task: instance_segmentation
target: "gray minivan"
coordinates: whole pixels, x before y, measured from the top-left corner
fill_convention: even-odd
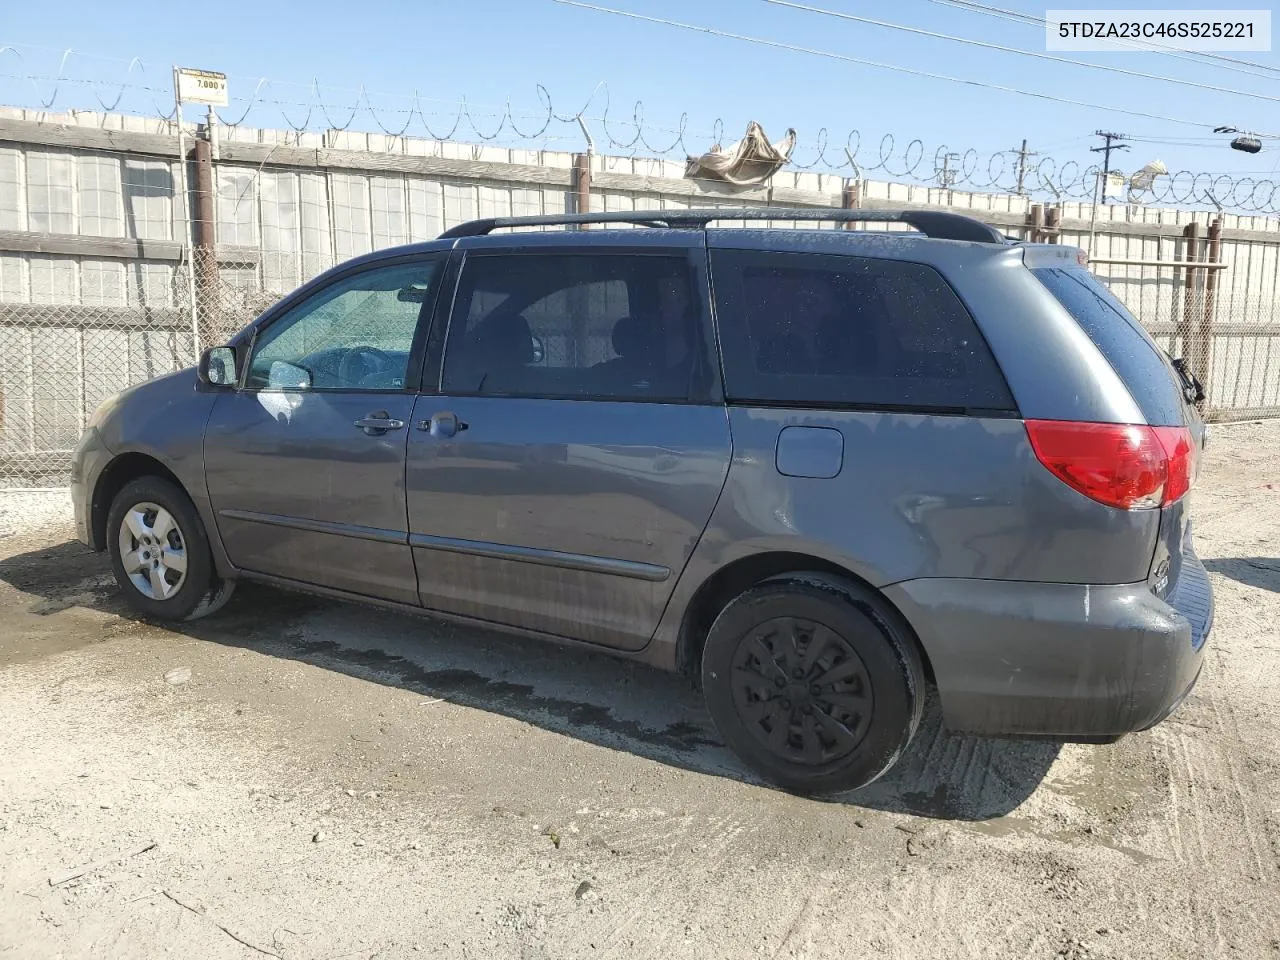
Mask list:
[[[711,209],[474,220],[431,242],[377,252],[340,265],[291,294],[191,369],[141,384],[105,402],[90,421],[73,460],[78,536],[108,554],[129,603],[146,616],[183,621],[216,610],[241,578],[499,627],[526,635],[607,650],[697,677],[722,737],[749,765],[786,788],[822,794],[864,785],[892,766],[916,732],[929,681],[936,686],[944,722],[956,730],[1103,742],[1159,723],[1193,687],[1213,615],[1208,576],[1193,551],[1187,498],[1203,437],[1197,386],[1090,273],[1076,248],[1012,242],[977,221],[943,212]],[[907,223],[917,232],[770,229],[772,220]]]

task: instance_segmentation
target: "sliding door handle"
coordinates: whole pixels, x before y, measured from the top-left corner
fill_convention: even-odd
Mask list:
[[[430,419],[421,420],[418,424],[418,430],[429,431],[431,436],[449,438],[469,428],[469,424],[459,419],[455,413],[445,411],[434,414]]]

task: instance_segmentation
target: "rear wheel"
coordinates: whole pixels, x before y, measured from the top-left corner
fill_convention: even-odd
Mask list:
[[[924,704],[924,679],[920,658],[897,613],[873,592],[836,578],[818,574],[788,574],[759,583],[729,603],[711,627],[702,656],[703,689],[712,718],[728,745],[749,765],[783,787],[805,793],[836,793],[868,784],[889,769],[907,747],[919,723]]]
[[[217,577],[204,527],[193,504],[183,491],[162,477],[148,476],[130,482],[115,496],[108,516],[107,543],[114,574],[130,605],[147,616],[168,620],[192,620],[216,611],[230,598],[235,582]]]

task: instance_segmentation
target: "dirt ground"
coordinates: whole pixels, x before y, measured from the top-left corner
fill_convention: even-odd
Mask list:
[[[1197,541],[1217,588],[1217,622],[1200,685],[1175,718],[1154,730],[1105,747],[950,736],[931,712],[906,761],[890,777],[842,802],[813,802],[760,785],[724,750],[686,682],[617,660],[246,586],[221,614],[176,631],[136,620],[121,604],[104,559],[73,543],[65,494],[0,493],[0,957],[324,958],[825,957],[1025,958],[1280,957],[1280,423],[1216,426],[1196,493]]]

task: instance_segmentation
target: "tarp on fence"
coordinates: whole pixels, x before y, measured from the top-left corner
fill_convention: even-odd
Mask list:
[[[741,186],[759,185],[767,180],[787,163],[795,145],[797,135],[795,129],[788,129],[786,136],[778,143],[770,143],[761,125],[751,120],[743,138],[726,148],[716,145],[708,152],[700,156],[688,158],[684,176],[688,178],[718,180]]]

